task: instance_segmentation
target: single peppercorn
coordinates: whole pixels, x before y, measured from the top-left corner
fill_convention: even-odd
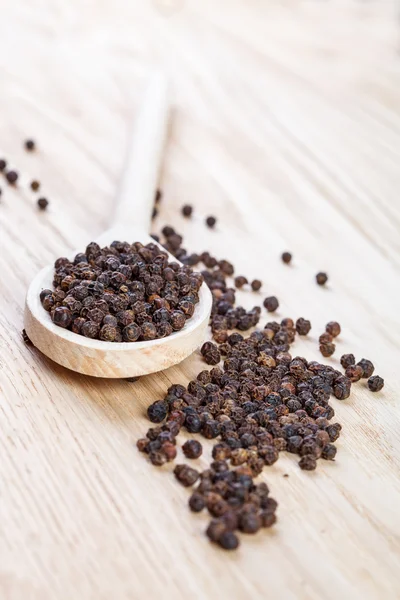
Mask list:
[[[180,483],[185,487],[189,487],[193,485],[198,479],[200,475],[198,471],[186,465],[177,465],[174,470],[175,476]]]
[[[226,525],[222,520],[218,519],[213,519],[210,523],[206,531],[206,536],[213,542],[218,542],[222,534],[226,532]]]
[[[316,459],[311,455],[303,455],[299,462],[299,465],[302,470],[307,470],[312,471],[310,470],[315,470],[316,466]]]
[[[213,216],[208,216],[206,219],[206,223],[209,228],[214,228],[214,227],[216,223],[216,218]]]
[[[302,335],[307,335],[311,329],[311,325],[310,321],[303,318],[298,318],[300,319],[297,319],[295,327],[298,334],[304,336]]]
[[[333,321],[326,323],[326,332],[330,334],[333,337],[337,337],[341,332],[341,327],[339,323],[334,321]]]
[[[31,139],[29,139],[25,141],[25,148],[27,151],[31,151],[35,150],[35,142]]]
[[[345,369],[350,366],[353,365],[355,365],[355,358],[353,354],[344,354],[340,359],[341,366]]]
[[[384,386],[384,379],[379,376],[373,376],[368,379],[368,388],[373,392],[377,392],[381,390]]]
[[[334,343],[330,342],[325,342],[327,343],[320,344],[319,348],[321,353],[324,357],[329,357],[333,355],[335,351],[336,347]]]
[[[361,366],[357,365],[350,365],[346,368],[345,373],[346,377],[350,379],[351,382],[356,382],[360,380],[363,374],[363,370]]]
[[[253,512],[245,512],[240,516],[239,521],[239,528],[243,533],[250,534],[255,534],[260,529],[262,525],[262,521],[259,515]]]
[[[72,320],[72,315],[69,309],[61,306],[54,309],[51,313],[51,317],[53,322],[57,325],[63,328],[67,328],[70,324]]]
[[[37,191],[39,190],[40,186],[40,182],[36,180],[32,180],[30,184],[31,189],[36,192]]]
[[[6,179],[8,183],[12,185],[16,183],[18,179],[19,176],[17,172],[13,170],[11,170],[6,173]]]
[[[167,415],[167,411],[168,407],[166,402],[161,400],[155,402],[148,407],[147,412],[148,417],[151,422],[156,423],[163,422]]]
[[[265,308],[266,308],[268,312],[272,312],[276,311],[279,306],[279,304],[278,299],[274,296],[273,296],[265,298],[263,304]]]
[[[218,540],[218,543],[223,549],[228,550],[234,550],[238,548],[239,544],[239,540],[236,534],[232,531],[224,531],[220,536]]]
[[[187,204],[182,207],[182,212],[183,216],[188,217],[190,217],[191,216],[193,211],[193,207],[190,205]]]
[[[363,372],[361,376],[363,378],[370,378],[374,372],[375,368],[373,364],[370,360],[366,359],[361,359],[356,365],[360,366]]]
[[[203,449],[201,443],[198,441],[193,439],[185,442],[182,447],[183,452],[186,457],[190,459],[196,459],[200,457],[202,453]]]
[[[252,290],[256,292],[260,290],[262,286],[262,282],[260,280],[256,279],[255,279],[251,282],[251,286]]]
[[[7,163],[4,159],[0,159],[0,172],[3,172],[5,169],[7,165]]]
[[[41,210],[45,210],[47,207],[49,203],[47,199],[43,197],[42,197],[37,200],[37,202],[38,208]]]
[[[292,258],[292,254],[290,252],[284,251],[281,256],[282,260],[285,264],[289,264],[291,262]]]
[[[328,460],[334,460],[335,457],[337,452],[337,449],[333,444],[329,443],[323,447],[321,455],[323,459]]]
[[[322,272],[318,272],[320,273],[317,273],[316,278],[317,284],[321,286],[326,284],[327,280],[328,282],[328,277],[326,273]]]
[[[235,287],[240,289],[241,288],[249,282],[245,276],[238,276],[234,278]]]
[[[190,509],[194,512],[200,512],[205,508],[206,504],[205,499],[203,495],[196,492],[194,492],[189,499],[189,505]]]

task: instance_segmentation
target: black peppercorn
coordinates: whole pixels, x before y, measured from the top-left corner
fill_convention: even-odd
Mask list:
[[[214,228],[214,227],[216,223],[216,218],[212,216],[210,216],[206,218],[206,223],[209,228]]]
[[[299,318],[296,322],[296,330],[299,335],[307,335],[311,329],[311,322],[303,318]]]
[[[184,443],[182,447],[183,452],[186,457],[190,459],[196,459],[200,457],[203,449],[201,443],[196,440],[192,439],[194,440],[189,440]]]
[[[362,359],[356,364],[361,367],[362,371],[362,373],[361,377],[363,378],[367,378],[371,377],[373,373],[375,368],[373,364],[370,360],[366,359]]]
[[[350,366],[353,365],[355,365],[355,358],[353,354],[343,354],[340,360],[341,366],[345,369]]]
[[[45,210],[47,207],[49,203],[47,199],[43,197],[42,197],[37,200],[37,202],[38,208],[41,210]]]
[[[328,279],[328,278],[327,274],[323,272],[319,272],[318,274],[317,272],[316,278],[317,284],[322,286],[323,284],[324,286]]]
[[[204,509],[206,504],[205,499],[203,495],[196,492],[194,492],[189,499],[189,505],[190,509],[194,512],[200,512]]]
[[[164,401],[156,401],[148,407],[147,412],[148,417],[151,422],[156,423],[161,423],[166,418],[167,414],[167,403]]]
[[[0,159],[0,172],[3,172],[5,169],[7,165],[7,163],[4,159]]]
[[[32,180],[30,184],[31,189],[36,192],[37,191],[39,190],[40,186],[40,182],[36,180]]]
[[[260,290],[262,286],[262,282],[260,280],[256,279],[254,279],[251,283],[252,290],[255,291],[255,292]]]
[[[276,311],[279,306],[279,304],[278,299],[274,296],[273,296],[265,298],[263,304],[265,308],[266,308],[268,312],[272,312]]]
[[[336,455],[337,451],[336,447],[333,444],[329,443],[323,447],[322,452],[322,458],[326,460],[334,460],[334,459]]]
[[[189,487],[193,485],[198,480],[199,476],[199,472],[196,470],[186,465],[177,465],[174,470],[175,476],[180,483],[185,487]]]
[[[286,251],[287,252],[283,252],[281,256],[282,260],[285,264],[289,264],[290,263],[292,259],[292,255],[291,253]]]
[[[8,183],[12,185],[16,183],[18,179],[18,174],[16,171],[12,170],[11,170],[6,173],[6,179]]]
[[[345,373],[346,377],[350,379],[351,382],[356,382],[360,380],[363,375],[363,370],[361,366],[357,365],[350,365],[346,368]]]
[[[191,205],[184,205],[182,208],[182,212],[183,216],[188,217],[192,216],[193,208]]]
[[[242,276],[238,276],[234,278],[235,287],[236,287],[240,289],[241,288],[248,283],[248,281],[246,277]]]
[[[234,550],[238,548],[239,544],[239,540],[237,536],[234,532],[230,531],[225,531],[219,536],[218,543],[223,549],[228,550]]]
[[[57,325],[61,327],[66,328],[71,324],[72,319],[72,315],[69,309],[61,306],[54,309],[51,313],[51,317],[53,322]]]
[[[332,321],[326,324],[326,332],[330,334],[333,337],[337,337],[341,332],[341,328],[339,323],[337,322]]]
[[[321,353],[324,357],[329,357],[333,355],[335,351],[336,347],[334,343],[330,342],[328,342],[320,344],[319,348]]]
[[[29,139],[25,141],[25,148],[27,151],[31,151],[35,150],[35,142],[31,139]]]
[[[299,462],[299,465],[302,470],[314,470],[316,467],[316,459],[311,455],[305,455],[304,457],[303,455]]]
[[[373,376],[368,379],[368,388],[373,392],[377,392],[381,390],[384,386],[384,379],[379,376]]]

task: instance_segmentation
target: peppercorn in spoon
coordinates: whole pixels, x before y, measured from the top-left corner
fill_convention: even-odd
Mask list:
[[[80,335],[55,324],[41,303],[40,294],[44,290],[53,288],[54,265],[50,265],[42,270],[31,283],[26,298],[24,321],[27,334],[34,345],[47,356],[62,366],[84,374],[98,377],[117,378],[135,377],[165,369],[180,362],[192,353],[204,340],[212,305],[211,293],[206,284],[201,285],[198,293],[199,299],[192,316],[188,318],[180,331],[175,331],[166,337],[146,341],[118,342],[104,341]],[[143,106],[139,114],[118,199],[116,212],[112,228],[101,235],[94,241],[101,247],[109,246],[115,241],[146,244],[155,242],[148,234],[150,226],[161,158],[167,131],[168,117],[168,98],[166,81],[162,76],[156,76],[150,85],[143,102]],[[72,262],[77,251],[68,256]]]

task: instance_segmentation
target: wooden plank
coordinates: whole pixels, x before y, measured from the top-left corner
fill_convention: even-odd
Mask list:
[[[1,152],[22,174],[16,191],[4,185],[0,206],[0,429],[1,598],[78,599],[199,598],[393,599],[399,597],[400,495],[399,413],[397,399],[400,324],[398,306],[400,257],[399,228],[400,80],[396,7],[394,2],[291,0],[268,2],[175,0],[176,10],[167,11],[165,0],[97,3],[60,2],[31,3],[25,0],[2,7],[0,68]],[[315,474],[301,473],[293,456],[284,456],[261,476],[279,502],[279,522],[273,530],[245,540],[237,553],[227,555],[210,545],[203,534],[207,519],[187,511],[188,492],[175,483],[168,467],[158,470],[148,465],[133,444],[146,430],[145,408],[174,382],[187,383],[204,366],[197,353],[178,367],[134,383],[86,378],[63,369],[24,345],[21,338],[24,297],[28,284],[39,269],[60,255],[87,242],[106,228],[122,170],[129,124],[146,84],[147,71],[156,64],[169,72],[174,89],[174,124],[166,153],[162,183],[164,199],[154,230],[173,222],[194,252],[206,249],[235,263],[238,272],[264,280],[263,294],[240,292],[239,301],[250,308],[272,293],[280,298],[279,316],[308,317],[314,326],[308,339],[296,342],[292,352],[319,359],[317,339],[328,320],[339,319],[343,330],[332,365],[346,352],[372,359],[386,382],[383,394],[372,394],[358,383],[349,401],[332,403],[343,429],[336,463],[320,464]],[[37,177],[50,204],[48,213],[39,213],[27,184]],[[326,270],[331,278],[325,290],[313,282],[317,270]],[[194,204],[195,216],[188,222],[178,212],[185,201]],[[285,248],[294,252],[293,267],[285,267],[278,258]],[[26,137],[37,139],[38,151],[30,155],[22,149]],[[203,222],[208,213],[219,217],[216,232],[206,229]]]

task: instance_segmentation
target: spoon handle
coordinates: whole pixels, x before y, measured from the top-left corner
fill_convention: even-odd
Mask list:
[[[132,227],[136,230],[149,233],[161,162],[167,133],[169,108],[167,79],[163,74],[156,74],[152,79],[145,94],[137,116],[134,132],[129,144],[125,168],[117,199],[117,204],[113,223],[114,227],[124,226],[126,228]]]

